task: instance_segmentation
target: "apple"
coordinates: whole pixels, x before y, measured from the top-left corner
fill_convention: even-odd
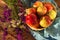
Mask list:
[[[43,13],[46,14],[47,13],[47,9],[44,5],[43,9]]]
[[[53,7],[51,3],[45,3],[44,5],[47,9],[47,11],[49,11],[53,9]]]
[[[43,16],[40,21],[40,23],[39,23],[41,27],[48,27],[51,23],[51,18],[50,20],[49,16]]]
[[[34,8],[28,8],[27,10],[26,8],[26,12],[27,14],[36,13],[36,9]]]
[[[57,14],[56,11],[53,10],[49,11],[48,17],[49,15],[50,19],[54,20]]]
[[[38,7],[37,10],[38,15],[45,15],[47,13],[47,9],[44,5],[43,7]]]
[[[38,27],[38,23],[37,16],[34,14],[30,14],[26,16],[26,23],[30,28],[30,26],[33,27]]]
[[[47,15],[45,16],[44,16],[48,24],[52,23],[51,22],[51,20],[49,16]]]
[[[37,7],[41,6],[42,8],[43,4],[43,3],[39,1],[36,1],[33,5],[33,7],[37,8]]]

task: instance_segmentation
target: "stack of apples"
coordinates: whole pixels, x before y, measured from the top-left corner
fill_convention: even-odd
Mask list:
[[[56,17],[57,13],[54,6],[50,3],[48,2],[44,2],[36,1],[31,8],[29,8],[25,10],[26,12],[26,16],[25,20],[26,18],[26,23],[31,29],[36,30],[42,30],[40,29],[45,28],[49,26],[50,24],[51,26],[51,24]]]

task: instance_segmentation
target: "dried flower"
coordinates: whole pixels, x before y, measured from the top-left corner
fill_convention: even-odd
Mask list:
[[[6,21],[10,21],[11,20],[10,15],[11,17],[11,9],[10,9],[7,7],[5,7],[4,12],[3,14]]]
[[[23,40],[22,37],[22,36],[19,32],[17,35],[17,39],[19,40]]]
[[[22,34],[22,30],[20,28],[16,28],[17,36],[17,40],[23,40],[22,36],[21,32]]]
[[[3,36],[3,40],[5,40],[5,38],[7,34],[7,28],[3,29],[5,30]]]

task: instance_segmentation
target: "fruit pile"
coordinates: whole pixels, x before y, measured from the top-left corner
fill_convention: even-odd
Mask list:
[[[51,24],[55,18],[57,14],[55,8],[52,4],[48,2],[44,2],[36,1],[31,8],[26,9],[26,23],[31,29],[36,30],[40,30],[41,28],[45,28],[49,26],[50,24],[51,26]]]

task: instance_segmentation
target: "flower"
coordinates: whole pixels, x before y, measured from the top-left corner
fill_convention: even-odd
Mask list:
[[[22,30],[20,28],[16,28],[17,35],[17,39],[19,40],[23,40],[22,35]]]
[[[22,36],[19,32],[17,35],[17,39],[19,40],[23,40],[22,37]]]
[[[4,14],[3,12],[4,18],[5,20],[10,21],[11,20],[10,15],[11,17],[11,9],[10,9],[6,6],[4,10]]]
[[[7,34],[7,28],[3,29],[5,30],[3,36],[3,40],[5,40],[5,38]]]

